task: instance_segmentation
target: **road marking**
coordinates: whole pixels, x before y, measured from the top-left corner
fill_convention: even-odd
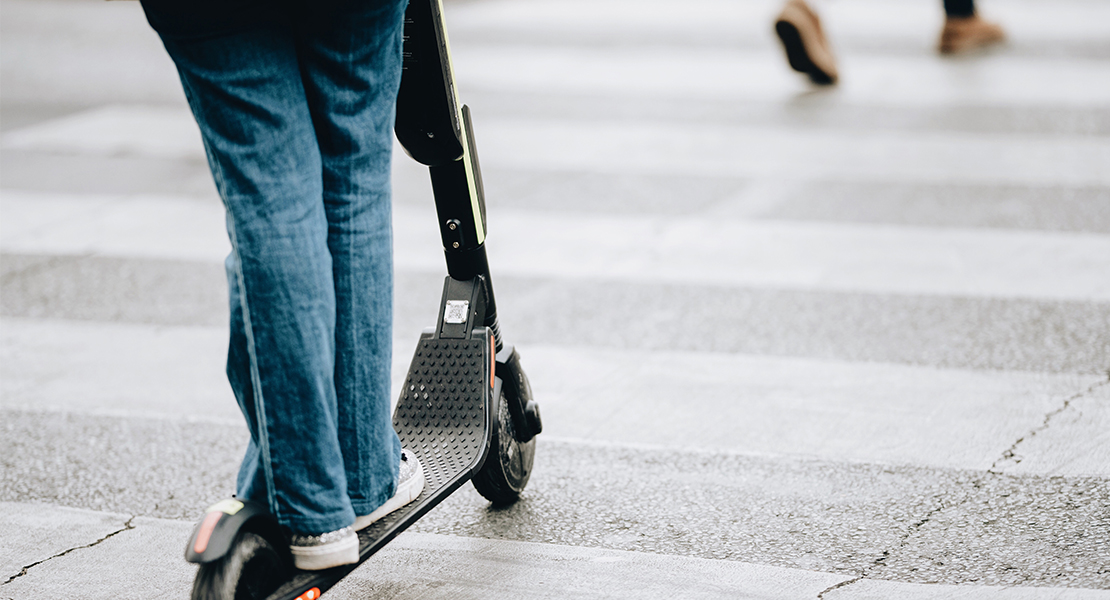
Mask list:
[[[546,436],[595,443],[782,456],[798,456],[856,462],[921,465],[944,468],[988,469],[1012,443],[1037,426],[1067,398],[1101,380],[1100,376],[986,371],[700,352],[658,352],[525,344],[519,348],[526,361],[535,396],[542,399]],[[0,339],[0,408],[11,410],[195,421],[242,426],[242,419],[224,376],[227,329],[4,318]],[[1110,450],[1110,437],[1073,434],[1110,419],[1110,403],[1084,402],[1085,419],[1056,422],[1047,446],[1024,450],[1021,472],[1078,475],[1110,475],[1110,462],[1101,460]],[[396,399],[416,342],[416,335],[394,339],[392,385]]]
[[[9,410],[75,413],[110,417],[182,420],[241,426],[244,422],[225,375],[228,338],[227,327],[172,326],[3,317],[0,340],[0,408]],[[393,343],[392,388],[391,399],[395,405],[416,346],[419,332],[399,332]]]
[[[196,419],[225,424],[243,425],[243,420],[225,375],[228,337],[226,328],[198,327],[180,327],[4,317],[0,337],[0,388],[3,392],[0,404],[4,409],[80,413],[124,418],[149,417]]]
[[[581,120],[496,118],[483,120],[479,146],[483,164],[490,167],[634,174],[642,173],[813,180],[997,184],[1020,185],[1110,185],[1110,139],[1104,137],[943,132],[917,133],[912,136],[890,131],[848,132],[824,129],[807,131],[771,128]],[[5,134],[0,142],[7,149],[111,155],[122,154],[203,160],[203,149],[189,112],[179,109],[138,106],[110,106]],[[406,160],[398,146],[398,160]]]
[[[174,159],[205,159],[199,128],[187,108],[143,105],[108,105],[7,133],[0,140],[0,147],[7,149],[102,155],[135,155]]]
[[[569,39],[576,42],[586,35],[629,42],[637,40],[646,45],[676,41],[685,45],[715,43],[724,46],[740,39],[775,44],[771,24],[782,4],[777,0],[747,1],[721,0],[689,0],[679,3],[662,0],[555,0],[523,4],[509,0],[498,0],[445,7],[452,36],[507,33],[526,39]],[[859,39],[918,43],[924,52],[931,52],[944,16],[939,6],[930,0],[910,0],[893,4],[879,0],[840,0],[816,6],[834,48]],[[1110,6],[1085,2],[1054,2],[1050,5],[1036,2],[1010,1],[988,5],[983,16],[1001,22],[1014,40],[1025,42],[1079,41],[1101,43],[1110,36]]]
[[[27,192],[1,191],[0,196],[4,217],[0,224],[0,248],[7,252],[55,254],[87,254],[121,257],[139,257],[209,261],[222,261],[230,251],[223,206],[216,202],[177,197],[88,195],[67,195]]]
[[[1057,406],[1058,410],[1048,414],[1047,420],[1022,438],[1014,447],[1012,454],[997,463],[996,469],[1012,475],[1037,474],[1064,475],[1077,475],[1107,477],[1110,463],[1110,386],[1103,375],[1101,383],[1068,399],[1067,406]]]
[[[813,130],[608,121],[509,119],[483,119],[480,139],[483,164],[500,167],[597,172],[646,173],[847,181],[875,181],[909,183],[969,183],[1023,185],[1110,185],[1110,139],[1098,137],[937,132],[918,132],[908,137],[904,132]]]
[[[578,442],[674,448],[678,450],[817,457],[826,460],[984,470],[990,468],[1014,442],[1042,424],[1045,415],[1062,406],[1066,400],[1102,381],[1106,376],[985,371],[704,352],[666,352],[523,345],[520,350],[538,399],[542,397],[546,434]],[[1006,467],[1030,473],[1082,476],[1110,476],[1110,435],[1090,435],[1100,423],[1110,422],[1110,403],[1083,399],[1084,418],[1063,418],[1053,424],[1048,444],[1025,447],[1020,462]]]
[[[501,274],[562,279],[588,279],[718,286],[911,294],[1110,301],[1110,235],[1002,230],[909,227],[896,225],[597,215],[577,217],[551,213],[504,210],[491,217],[490,256]],[[6,252],[222,261],[229,250],[221,205],[192,199],[127,196],[72,196],[5,191],[1,199],[5,217],[0,224],[0,249]],[[398,206],[394,210],[395,258],[398,269],[442,270],[443,263],[433,210]]]
[[[535,276],[808,290],[827,290],[924,295],[990,296],[1108,301],[1110,294],[1110,235],[988,230],[926,228],[888,225],[612,216],[573,217],[561,215],[504,211],[496,220],[490,218],[490,256],[499,271]]]
[[[36,564],[64,552],[91,544],[123,528],[131,516],[121,514],[64,507],[34,503],[0,502],[0,523],[5,530],[3,551],[0,555],[0,581],[5,581],[17,575],[28,565]],[[64,593],[61,597],[74,597],[69,593]]]
[[[780,50],[768,43],[768,48],[755,51],[727,48],[619,47],[540,47],[525,44],[469,45],[457,51],[456,68],[465,91],[618,97],[789,103],[799,101],[799,94],[808,93],[807,102],[817,105],[838,106],[848,105],[894,107],[906,110],[931,107],[987,106],[1010,107],[1102,107],[1110,102],[1110,65],[1106,61],[998,56],[972,62],[945,61],[933,56],[846,55],[840,66],[845,77],[834,89],[809,90],[787,66]]]
[[[816,597],[820,592],[855,579],[851,576],[745,562],[584,547],[410,532],[397,538],[374,557],[375,569],[357,569],[328,594],[340,600],[365,597],[366,589],[396,589],[420,581],[427,598],[483,597],[495,600],[517,598],[525,588],[533,598],[594,598],[603,589],[607,597],[646,600],[665,598],[790,600]],[[193,522],[73,509],[54,505],[0,502],[0,525],[12,533],[9,540],[15,552],[8,571],[45,557],[41,540],[64,538],[78,540],[66,548],[121,529],[126,521],[134,528],[98,545],[47,562],[8,584],[11,593],[70,598],[77,584],[90,597],[110,597],[120,590],[118,573],[106,566],[127,559],[129,572],[145,574],[131,583],[139,589],[187,589],[196,569],[182,560],[167,560],[194,526]],[[925,600],[964,597],[988,600],[1105,600],[1110,594],[1101,590],[1035,587],[919,584],[863,579],[837,590],[844,597]]]

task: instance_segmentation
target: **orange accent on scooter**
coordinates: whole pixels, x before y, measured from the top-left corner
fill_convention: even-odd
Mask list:
[[[212,511],[206,515],[199,529],[194,548],[194,552],[198,554],[203,553],[206,549],[212,533],[219,520],[225,513],[218,511]]]
[[[490,379],[490,383],[491,389],[494,388],[494,381],[496,360],[495,343],[494,337],[491,334],[490,339],[490,350],[491,362]]]
[[[321,593],[318,588],[314,587],[300,595],[294,600],[316,600],[321,597]]]

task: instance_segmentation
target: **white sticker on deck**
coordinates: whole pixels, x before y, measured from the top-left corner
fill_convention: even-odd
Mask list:
[[[461,324],[466,322],[469,305],[469,301],[451,301],[447,301],[444,317],[444,322],[452,324]]]

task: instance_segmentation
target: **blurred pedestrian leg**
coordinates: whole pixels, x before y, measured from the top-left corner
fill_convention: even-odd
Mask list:
[[[835,61],[819,19],[815,12],[802,0],[788,0],[776,20],[775,29],[785,49],[790,66],[795,70],[807,74],[814,83],[823,85],[836,83],[837,71]]]
[[[815,11],[803,0],[787,0],[775,21],[775,31],[781,41],[791,68],[808,76],[812,82],[822,85],[835,84],[839,78],[836,62],[831,46]],[[973,0],[944,0],[945,20],[938,47],[940,54],[962,53],[1003,41],[1005,36],[1001,26],[985,21],[977,14]]]
[[[999,43],[1005,39],[1004,32],[999,25],[985,21],[976,12],[973,0],[944,0],[944,5],[946,16],[938,46],[939,52],[943,54],[956,54]]]

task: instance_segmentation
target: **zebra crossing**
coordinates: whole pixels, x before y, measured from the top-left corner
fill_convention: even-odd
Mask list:
[[[843,82],[834,89],[813,89],[787,69],[771,34],[773,1],[449,0],[445,6],[462,99],[472,107],[489,208],[489,249],[504,331],[520,348],[546,421],[532,482],[519,505],[493,511],[469,488],[452,497],[331,593],[333,597],[747,598],[1110,598],[1110,44],[1107,6],[1092,1],[983,3],[982,11],[1006,25],[1012,42],[993,53],[943,60],[931,51],[941,12],[931,1],[844,0],[818,5],[843,63]],[[193,572],[180,558],[181,543],[202,508],[230,492],[246,433],[223,376],[227,313],[222,261],[228,250],[220,202],[206,177],[198,132],[137,5],[81,6],[54,0],[13,0],[5,8],[5,60],[0,156],[0,414],[6,445],[0,471],[0,597],[182,597]],[[397,292],[393,384],[399,384],[420,330],[433,318],[444,272],[426,172],[398,150],[394,167]],[[81,58],[40,52],[52,35]]]

